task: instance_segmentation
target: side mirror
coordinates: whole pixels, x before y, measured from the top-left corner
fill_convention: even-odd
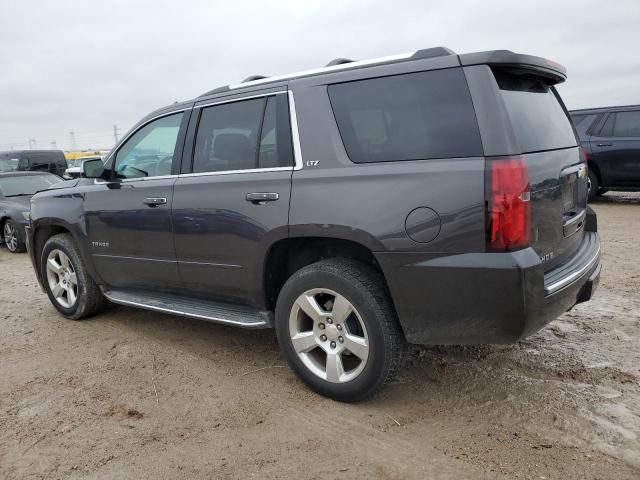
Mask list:
[[[103,163],[101,159],[92,159],[84,162],[82,166],[83,170],[83,176],[86,178],[102,178],[105,172],[105,168]]]

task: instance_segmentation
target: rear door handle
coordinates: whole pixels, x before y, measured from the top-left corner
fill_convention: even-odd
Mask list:
[[[614,145],[611,143],[598,143],[597,146],[600,147],[609,147]]]
[[[256,192],[252,193],[246,193],[246,200],[252,203],[257,205],[262,204],[269,202],[276,201],[279,199],[279,194],[274,192]]]
[[[151,207],[156,207],[161,205],[165,205],[167,202],[167,198],[163,197],[151,197],[144,199],[144,201],[143,202],[147,205]]]

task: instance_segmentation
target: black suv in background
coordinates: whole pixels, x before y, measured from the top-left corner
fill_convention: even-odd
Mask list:
[[[153,112],[127,134],[104,161],[85,161],[83,178],[64,182],[33,196],[28,241],[35,272],[55,308],[67,318],[82,319],[97,312],[105,299],[121,304],[248,328],[275,328],[282,352],[293,370],[314,390],[341,401],[356,401],[374,394],[394,377],[403,366],[408,344],[508,343],[532,334],[577,303],[589,300],[600,274],[600,244],[594,212],[587,207],[587,168],[567,112],[553,85],[565,80],[565,68],[551,61],[504,50],[457,55],[441,47],[393,57],[357,62],[340,59],[324,68],[271,78],[256,77]]]
[[[68,165],[62,150],[25,150],[23,151],[6,151],[0,152],[0,172],[21,171],[36,171],[52,173],[62,177]]]
[[[590,199],[609,190],[632,191],[640,191],[640,105],[634,106],[612,107],[576,110],[570,113],[582,145],[587,152],[589,171]]]

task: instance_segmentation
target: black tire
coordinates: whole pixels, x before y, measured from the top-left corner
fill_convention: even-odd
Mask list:
[[[601,191],[600,181],[597,174],[593,170],[589,170],[589,183],[588,200],[591,201],[597,196],[602,194]]]
[[[22,253],[26,251],[26,247],[24,235],[21,231],[21,228],[18,223],[11,219],[7,219],[2,225],[2,229],[3,241],[10,253]],[[9,242],[7,235],[6,228],[11,228],[14,233],[15,237],[15,241]]]
[[[305,267],[294,273],[283,286],[277,301],[275,320],[276,332],[280,346],[289,365],[304,383],[319,394],[344,402],[355,402],[364,400],[374,395],[395,378],[404,366],[407,355],[407,345],[383,277],[380,273],[368,266],[359,262],[343,259],[332,259],[320,261]],[[299,296],[314,288],[328,289],[341,295],[357,310],[366,328],[369,345],[368,357],[362,371],[352,380],[341,383],[332,383],[313,373],[303,362],[294,349],[289,328],[289,318],[295,303]]]
[[[52,304],[62,315],[70,319],[79,320],[92,316],[104,305],[105,300],[99,288],[89,275],[75,243],[70,234],[58,234],[48,239],[45,244],[40,257],[40,271],[44,287]],[[49,254],[56,249],[62,251],[69,259],[77,278],[77,298],[74,304],[70,308],[66,308],[57,301],[51,289],[47,276],[47,269],[46,265]]]

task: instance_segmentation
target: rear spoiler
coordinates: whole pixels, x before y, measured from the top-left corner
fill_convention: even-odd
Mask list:
[[[480,65],[485,64],[491,66],[513,68],[520,70],[530,71],[549,80],[554,84],[564,82],[567,77],[566,68],[558,63],[540,57],[515,53],[508,50],[497,50],[491,51],[472,53],[459,55],[459,60],[462,66]]]

